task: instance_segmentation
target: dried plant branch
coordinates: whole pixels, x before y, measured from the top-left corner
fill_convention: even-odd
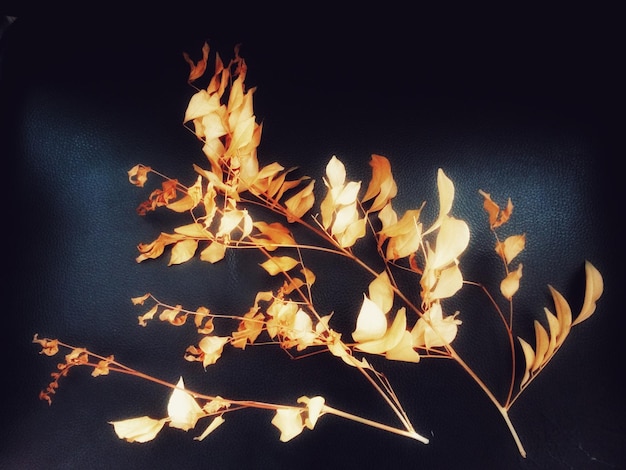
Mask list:
[[[55,356],[61,347],[69,351],[40,397],[50,403],[62,379],[76,366],[92,367],[94,376],[116,372],[157,383],[172,390],[165,418],[138,417],[112,423],[119,438],[143,443],[154,438],[164,426],[191,430],[201,418],[213,418],[198,439],[202,440],[223,423],[225,414],[250,407],[272,410],[281,441],[293,439],[306,428],[313,429],[318,418],[328,413],[428,444],[428,439],[417,433],[390,381],[367,360],[372,356],[417,364],[423,359],[445,358],[456,362],[500,412],[522,457],[527,454],[508,412],[552,359],[574,326],[592,316],[604,288],[601,274],[590,262],[585,263],[586,281],[585,297],[579,314],[574,318],[567,300],[552,286],[548,286],[554,302],[554,314],[546,307],[544,324],[535,319],[535,346],[520,337],[516,345],[514,326],[514,298],[521,285],[523,266],[517,259],[525,249],[526,234],[501,235],[500,231],[510,222],[514,207],[510,199],[502,208],[486,192],[479,190],[495,242],[494,253],[502,262],[502,278],[498,289],[464,278],[460,262],[471,240],[468,223],[452,215],[456,186],[441,168],[437,173],[439,213],[428,224],[421,215],[424,203],[399,215],[391,205],[398,192],[389,159],[373,153],[370,160],[371,178],[364,189],[361,181],[351,181],[344,163],[335,155],[328,162],[322,182],[326,190],[323,200],[316,201],[315,181],[306,176],[293,178],[293,168],[286,169],[276,161],[261,167],[256,155],[263,127],[256,122],[252,101],[253,89],[245,89],[247,67],[236,47],[234,59],[225,64],[218,54],[206,88],[194,84],[208,71],[209,47],[205,43],[198,63],[185,54],[184,58],[191,68],[188,80],[194,91],[184,115],[184,125],[201,143],[207,166],[193,165],[197,180],[189,186],[140,163],[128,171],[129,182],[141,188],[155,175],[162,182],[136,210],[142,216],[160,209],[189,214],[189,223],[159,234],[151,243],[138,243],[138,263],[169,255],[169,265],[185,263],[196,257],[211,264],[220,262],[229,249],[257,249],[264,257],[258,274],[284,280],[281,286],[258,292],[251,307],[243,313],[215,313],[205,306],[192,311],[180,305],[163,302],[150,293],[132,299],[133,304],[149,309],[137,318],[142,327],[156,320],[176,326],[193,325],[199,340],[184,351],[184,360],[201,363],[205,370],[219,360],[227,346],[244,350],[249,346],[272,345],[281,347],[291,358],[303,359],[327,352],[358,371],[391,409],[402,426],[395,427],[331,407],[322,396],[300,398],[297,405],[235,400],[187,390],[181,378],[175,385],[133,369],[107,357],[52,339],[33,337],[45,355]],[[507,337],[511,368],[506,399],[502,402],[463,357],[453,344],[462,325],[461,312],[447,312],[448,301],[465,285],[477,286],[493,307]],[[370,275],[352,332],[338,332],[333,327],[332,313],[324,314],[315,302],[315,274],[305,263],[308,251],[345,259]],[[355,254],[354,246],[372,242],[379,269]],[[412,275],[418,290],[404,291],[395,276],[401,273]],[[318,237],[320,244],[299,243],[296,228]],[[214,322],[230,324],[230,334],[216,335]],[[520,348],[526,365],[520,378],[517,373]],[[249,206],[262,209],[268,218],[250,214]]]

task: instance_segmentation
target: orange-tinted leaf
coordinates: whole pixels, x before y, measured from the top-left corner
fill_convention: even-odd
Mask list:
[[[239,323],[238,330],[232,333],[232,338],[231,345],[244,350],[247,344],[253,344],[254,342],[263,330],[265,324],[264,321],[264,315],[261,313],[257,313],[257,309],[254,307],[251,311],[247,312]]]
[[[499,227],[509,220],[513,210],[513,205],[511,199],[509,198],[505,209],[501,210],[499,206],[492,200],[490,194],[479,189],[479,193],[484,197],[484,208],[489,216],[489,222],[492,229]]]
[[[109,356],[108,358],[99,361],[97,366],[93,370],[91,376],[96,377],[102,375],[108,375],[110,371],[109,366],[114,359],[114,356]]]
[[[287,218],[288,222],[294,222],[295,220],[300,218],[312,208],[315,200],[315,196],[313,192],[315,180],[312,180],[306,187],[290,198],[284,203],[289,212]]]
[[[171,309],[164,309],[159,316],[159,320],[166,321],[175,326],[179,326],[183,325],[186,321],[187,317],[187,313],[181,313],[182,309],[182,305],[178,305]]]
[[[186,239],[176,243],[172,248],[171,255],[169,263],[170,267],[172,265],[181,264],[191,259],[194,255],[197,249],[198,245],[198,241],[194,239]]]
[[[572,325],[572,316],[571,309],[568,302],[561,293],[551,286],[548,286],[552,296],[555,305],[556,315],[559,325],[559,332],[556,338],[557,345],[561,344],[569,333]]]
[[[195,64],[186,51],[183,54],[184,60],[189,64],[190,68],[190,72],[188,78],[188,82],[192,82],[201,77],[204,73],[206,69],[207,65],[208,57],[210,49],[208,44],[205,42],[202,48],[202,58]]]
[[[272,257],[263,263],[259,265],[269,273],[269,274],[273,276],[283,272],[288,272],[300,263],[297,260],[288,256],[279,256],[277,257]]]
[[[369,210],[371,212],[380,211],[393,198],[397,195],[397,186],[392,175],[390,162],[387,158],[380,155],[372,154],[370,162],[372,169],[372,178],[363,197],[362,202],[366,202],[375,197],[375,199]]]
[[[42,347],[40,353],[49,356],[54,356],[59,350],[58,344],[58,340],[54,339],[52,340],[47,338],[39,339],[38,334],[35,334],[32,341],[34,343],[40,344]]]

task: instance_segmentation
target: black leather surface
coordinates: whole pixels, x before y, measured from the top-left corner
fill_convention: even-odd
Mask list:
[[[285,13],[259,7],[251,10],[212,7],[169,17],[165,14],[22,16],[7,30],[2,43],[1,97],[4,206],[3,386],[0,469],[335,468],[623,468],[626,464],[624,397],[622,199],[622,144],[619,36],[610,12],[578,11],[479,12],[376,9],[355,16],[312,7]],[[334,405],[389,422],[394,419],[363,379],[332,357],[320,356],[294,362],[278,349],[267,348],[230,352],[204,373],[181,358],[194,333],[155,323],[140,329],[130,298],[147,292],[192,308],[202,305],[224,312],[246,312],[258,287],[248,279],[259,258],[241,252],[214,266],[198,261],[168,268],[166,259],[136,265],[136,246],[175,226],[176,220],[157,214],[141,219],[134,210],[147,194],[128,184],[126,170],[140,162],[189,182],[195,179],[191,165],[204,162],[198,143],[181,124],[190,93],[182,51],[197,54],[204,40],[227,58],[238,42],[249,67],[248,86],[257,86],[255,109],[265,126],[258,159],[297,166],[320,181],[326,162],[334,154],[344,161],[353,179],[368,179],[370,153],[389,156],[399,188],[397,209],[416,208],[425,200],[436,210],[435,170],[442,167],[456,184],[455,214],[469,220],[473,240],[463,262],[467,278],[489,282],[494,265],[479,188],[502,200],[510,196],[517,205],[512,228],[528,234],[523,287],[518,302],[521,335],[549,304],[548,283],[563,291],[576,311],[582,300],[584,259],[592,261],[605,276],[605,293],[594,316],[577,328],[547,368],[510,412],[529,454],[522,460],[498,412],[465,374],[451,362],[391,363],[384,369],[419,431],[433,438],[428,446],[331,417],[323,417],[314,431],[282,444],[266,412],[236,412],[205,442],[193,441],[195,434],[166,429],[155,441],[140,445],[121,442],[106,422],[164,410],[167,392],[160,387],[119,375],[93,379],[79,372],[64,382],[51,407],[37,398],[55,361],[47,361],[30,342],[34,332],[79,344],[173,382],[182,373],[188,385],[228,397],[290,402],[305,394],[322,394]],[[506,393],[506,341],[493,314],[477,295],[464,289],[458,347],[502,396]],[[317,299],[325,311],[335,310],[339,327],[349,333],[368,277],[325,257],[309,255],[318,275]]]

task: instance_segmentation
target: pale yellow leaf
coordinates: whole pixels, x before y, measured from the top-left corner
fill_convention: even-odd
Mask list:
[[[581,310],[574,322],[573,325],[580,323],[590,317],[595,312],[597,300],[601,297],[604,287],[602,275],[588,260],[585,264],[586,281],[585,296]]]
[[[344,185],[346,177],[346,170],[344,164],[334,155],[329,162],[326,167],[326,174],[328,183],[332,189],[333,188],[341,187]]]
[[[142,443],[147,442],[155,438],[158,433],[163,427],[167,419],[154,419],[147,416],[132,418],[124,420],[109,422],[114,426],[114,430],[118,437],[129,442],[137,442]]]
[[[297,402],[306,404],[307,410],[307,415],[305,419],[305,426],[309,429],[313,429],[319,417],[323,416],[323,411],[325,404],[325,399],[321,396],[317,396],[310,398],[306,396],[301,396],[303,397],[298,398]]]
[[[218,427],[225,421],[223,417],[220,415],[221,416],[216,416],[209,424],[202,434],[196,437],[194,437],[194,440],[202,441],[203,440]]]
[[[299,264],[297,260],[288,256],[279,256],[277,257],[272,257],[259,265],[269,273],[269,274],[273,276],[281,273],[289,271]]]
[[[454,264],[451,266],[444,269],[439,273],[437,281],[434,288],[427,296],[430,301],[451,297],[463,287],[463,277],[458,264]]]
[[[393,306],[394,296],[393,286],[391,284],[387,271],[383,271],[370,283],[368,289],[369,299],[377,305],[381,310],[385,314],[389,312]]]
[[[420,361],[420,355],[413,348],[413,342],[411,333],[405,330],[398,344],[391,349],[385,352],[385,357],[390,360],[409,362],[416,363]]]
[[[502,256],[506,263],[510,264],[511,262],[520,252],[524,250],[526,241],[525,234],[515,235],[507,237],[503,242],[498,242],[496,245],[496,252],[501,256]]]
[[[444,215],[441,221],[439,231],[437,235],[434,256],[429,261],[429,265],[431,269],[441,269],[457,259],[469,244],[470,234],[469,228],[466,222],[449,216]]]
[[[373,354],[382,354],[395,348],[401,341],[406,330],[406,310],[403,306],[397,313],[391,325],[382,337],[378,339],[363,342],[359,342],[356,346],[357,349],[361,351]]]
[[[423,234],[425,235],[432,232],[438,228],[448,216],[454,200],[455,190],[453,182],[445,175],[444,171],[440,168],[437,173],[437,183],[439,195],[439,206],[440,206],[438,218],[428,230]]]
[[[458,313],[444,317],[442,308],[440,302],[435,302],[430,307],[418,320],[411,331],[413,346],[418,347],[432,348],[436,347],[445,346],[452,343],[456,336],[458,331],[458,327],[462,322],[456,318]]]
[[[193,397],[185,390],[183,379],[180,377],[176,387],[172,392],[168,401],[167,410],[170,421],[169,426],[186,431],[195,427],[198,419],[204,416],[204,412]]]
[[[522,274],[523,265],[520,263],[516,270],[510,272],[500,284],[500,290],[502,294],[507,300],[511,300],[513,296],[518,291]]]
[[[291,407],[289,408],[278,408],[274,417],[271,422],[275,426],[280,430],[280,441],[286,442],[292,439],[298,435],[303,431],[305,424],[302,418],[303,409]]]
[[[357,317],[356,328],[352,334],[353,339],[357,342],[361,343],[379,339],[383,337],[387,329],[387,319],[384,313],[378,305],[371,300],[364,294],[363,301],[360,311]]]

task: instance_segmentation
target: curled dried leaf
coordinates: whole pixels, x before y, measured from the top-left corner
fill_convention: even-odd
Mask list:
[[[590,317],[595,312],[597,300],[601,297],[604,289],[603,279],[602,276],[595,266],[588,261],[586,261],[585,266],[586,282],[585,295],[582,308],[580,312],[574,321],[573,325],[579,324]]]

